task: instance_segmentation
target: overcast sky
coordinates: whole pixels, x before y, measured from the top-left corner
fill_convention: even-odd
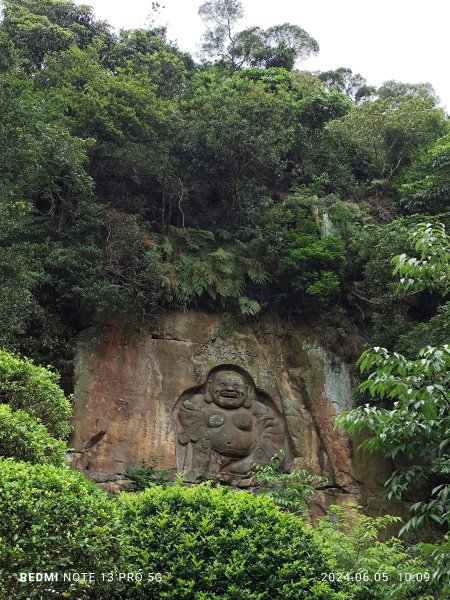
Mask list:
[[[348,67],[364,76],[370,85],[378,85],[389,79],[412,83],[430,81],[444,105],[450,111],[449,34],[450,0],[327,0],[243,0],[247,18],[242,22],[242,27],[256,25],[266,27],[287,22],[299,25],[317,40],[320,45],[320,54],[299,64],[299,68],[309,70],[330,70],[341,66]],[[180,48],[193,53],[197,52],[203,26],[197,12],[202,0],[159,0],[164,7],[158,23],[167,25],[169,38],[177,41]],[[96,17],[105,19],[116,28],[138,28],[147,26],[152,0],[76,0],[80,4],[92,5]]]

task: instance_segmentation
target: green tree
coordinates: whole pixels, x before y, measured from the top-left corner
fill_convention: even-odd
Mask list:
[[[431,462],[440,459],[448,460],[447,447],[449,443],[450,419],[448,408],[450,397],[448,392],[450,379],[450,347],[446,344],[440,348],[427,347],[421,350],[416,360],[409,360],[397,353],[392,353],[383,348],[376,347],[365,352],[358,361],[361,373],[369,373],[368,379],[360,385],[360,390],[368,390],[372,398],[392,404],[392,408],[383,408],[366,404],[338,417],[338,424],[350,434],[354,434],[367,428],[371,434],[360,446],[371,451],[381,450],[392,459],[405,455],[415,463],[407,468],[397,470],[387,483],[389,497],[401,498],[404,493],[415,489],[439,471]],[[449,508],[441,494],[437,493],[447,486],[439,486],[434,490],[437,500],[419,506],[424,509],[422,515],[412,517],[405,527],[406,529],[424,524],[429,517],[440,523],[445,522],[445,515]]]
[[[395,187],[400,205],[408,213],[423,212],[427,214],[436,214],[442,212],[448,212],[450,208],[450,135],[448,134],[436,140],[430,147],[420,147],[413,156],[411,165],[399,176],[395,183]]]
[[[322,165],[314,169],[314,158],[320,155],[326,144],[319,143],[326,123],[345,114],[349,110],[350,101],[338,92],[316,94],[297,77],[281,69],[247,69],[231,74],[213,69],[194,77],[182,108],[185,134],[182,141],[182,162],[187,174],[185,189],[193,189],[189,196],[190,204],[183,201],[183,212],[203,215],[205,227],[225,222],[228,227],[249,226],[257,220],[261,201],[266,195],[279,192],[310,181],[317,172],[323,172]],[[197,218],[197,225],[204,224]]]
[[[91,140],[89,171],[95,182],[97,197],[117,209],[130,209],[123,199],[132,196],[134,209],[141,205],[141,214],[147,214],[155,207],[151,199],[155,197],[155,191],[160,188],[159,181],[167,170],[168,154],[173,143],[170,139],[176,127],[177,117],[172,105],[156,96],[155,87],[149,77],[142,74],[137,75],[121,71],[112,76],[110,71],[102,67],[97,51],[93,49],[82,51],[74,46],[57,57],[49,58],[46,63],[46,70],[37,77],[37,84],[45,96],[57,119],[63,120],[73,135],[80,139]]]
[[[97,35],[97,23],[88,9],[63,1],[30,2],[6,2],[1,34],[16,52],[14,67],[1,74],[0,105],[3,114],[0,140],[4,149],[0,158],[1,225],[0,238],[3,259],[0,268],[0,342],[5,346],[28,354],[42,362],[56,364],[68,379],[71,355],[70,341],[84,316],[98,309],[135,305],[138,310],[148,313],[156,309],[161,291],[161,271],[157,256],[147,245],[147,229],[141,225],[144,219],[165,219],[159,200],[171,201],[170,149],[175,141],[168,142],[167,128],[174,113],[173,106],[158,97],[148,71],[118,66],[116,71],[111,70],[114,45],[106,47]],[[28,26],[33,27],[39,19],[45,19],[48,36],[41,34],[43,64],[36,59],[33,75],[29,76],[32,57],[23,62],[27,54]],[[67,45],[52,47],[50,32],[59,28],[69,37]],[[127,244],[134,251],[126,258],[123,250]],[[102,203],[114,206],[107,210]],[[125,201],[131,197],[132,207]],[[27,33],[20,37],[24,26]]]
[[[32,242],[23,240],[23,232],[26,226],[30,210],[30,206],[19,196],[15,198],[15,193],[19,193],[16,186],[4,181],[0,186],[3,198],[0,204],[0,246],[2,254],[2,260],[0,264],[0,346],[17,348],[17,339],[26,332],[28,324],[36,307],[36,301],[33,295],[33,291],[37,285],[43,269],[36,258],[36,250]]]
[[[281,67],[291,71],[297,59],[304,59],[319,52],[319,45],[308,33],[297,25],[286,23],[274,26],[264,30],[259,27],[252,27],[239,32],[235,32],[236,25],[244,15],[242,4],[239,0],[208,0],[199,7],[199,14],[208,27],[203,37],[202,50],[205,56],[220,60],[235,69],[246,66],[255,67]]]
[[[267,270],[274,274],[274,300],[291,309],[302,311],[308,306],[327,303],[339,293],[341,282],[340,278],[345,258],[343,240],[335,236],[321,237],[320,230],[309,209],[317,203],[317,198],[308,194],[308,190],[299,190],[296,194],[292,194],[279,203],[268,200],[260,215],[258,231],[255,242],[258,252],[266,256]]]
[[[440,101],[437,97],[434,88],[429,82],[412,84],[413,83],[404,83],[393,80],[388,80],[383,83],[381,87],[376,91],[379,98],[384,99],[401,96],[416,97],[424,99],[428,99],[430,98],[434,100],[436,104]]]
[[[164,280],[164,269],[161,263],[161,255],[157,246],[152,240],[151,234],[145,222],[136,215],[104,209],[101,216],[103,225],[108,232],[103,247],[102,273],[104,281],[92,289],[92,296],[90,306],[95,306],[107,310],[112,308],[121,311],[126,311],[132,305],[143,314],[151,314],[157,312],[163,300],[161,290]]]
[[[68,49],[72,45],[76,45],[83,49],[93,44],[104,53],[113,43],[113,37],[106,22],[96,21],[90,6],[76,4],[70,0],[4,0],[2,28],[7,32],[16,47],[27,62],[27,68],[31,71],[37,71],[42,70],[46,55]]]
[[[188,211],[202,212],[213,225],[234,220],[241,225],[243,220],[241,209],[254,202],[268,184],[283,174],[286,159],[295,141],[295,134],[300,125],[295,118],[296,110],[294,100],[284,88],[268,91],[264,82],[236,74],[230,76],[211,71],[196,75],[184,100],[183,113],[185,134],[181,142],[183,164],[188,172],[189,178],[202,193],[191,199],[191,208],[188,204]]]
[[[366,429],[370,434],[361,446],[371,450],[380,450],[393,459],[402,456],[409,458],[410,466],[397,469],[386,483],[389,497],[399,498],[427,482],[431,484],[431,492],[425,501],[415,503],[411,508],[412,516],[402,530],[420,526],[433,521],[450,528],[450,457],[449,453],[450,437],[450,346],[445,344],[440,347],[427,346],[420,351],[416,359],[410,360],[399,354],[379,347],[367,350],[357,362],[362,373],[369,373],[369,377],[360,385],[360,389],[369,391],[372,398],[378,400],[379,405],[366,404],[338,417],[337,424],[350,434]],[[405,255],[394,257],[395,272],[401,275],[399,287],[405,292],[427,288],[440,289],[444,294],[448,294],[449,238],[442,224],[423,223],[411,235],[418,257],[409,257]],[[450,566],[441,553],[445,546],[445,542],[431,550],[433,557],[439,560],[440,566],[434,573],[436,580],[445,580]]]
[[[314,526],[314,534],[320,546],[332,562],[333,571],[359,577],[359,582],[354,584],[353,600],[399,600],[412,599],[423,600],[432,598],[431,574],[418,547],[409,547],[394,536],[380,542],[381,535],[387,536],[383,530],[401,521],[399,517],[388,515],[372,517],[366,515],[355,505],[329,507],[326,515],[318,520]]]
[[[195,70],[195,63],[189,55],[180,51],[177,46],[167,40],[166,28],[161,27],[149,29],[121,30],[116,44],[112,47],[111,62],[114,66],[114,70],[123,69],[126,73],[145,74],[157,87],[157,94],[165,98],[171,98],[182,93],[188,82],[191,75]]]
[[[75,243],[79,246],[85,232],[81,225],[93,222],[92,195],[92,180],[86,171],[88,142],[72,136],[62,122],[55,119],[45,98],[35,92],[32,79],[21,76],[15,68],[0,75],[0,107],[3,116],[0,137],[3,148],[0,159],[0,245],[2,252],[0,275],[2,285],[0,291],[0,343],[15,350],[24,351],[41,361],[62,364],[61,358],[68,352],[64,347],[67,325],[62,325],[58,302],[59,294],[55,293],[48,303],[46,296],[53,281],[48,269],[53,246],[65,244],[61,238],[69,238],[68,232],[73,226]],[[83,264],[79,251],[77,267]],[[89,269],[93,270],[91,253]],[[59,270],[63,281],[65,273]]]
[[[448,130],[443,110],[435,108],[433,99],[416,97],[400,96],[387,98],[364,103],[354,108],[350,113],[339,120],[329,124],[328,128],[334,132],[339,133],[353,141],[371,155],[372,168],[374,176],[384,185],[403,167],[407,165],[410,159],[412,152],[420,146],[431,143]]]
[[[32,228],[34,222],[42,217],[40,210],[42,201],[56,222],[60,212],[60,197],[66,194],[81,194],[90,188],[90,180],[83,170],[86,158],[84,142],[70,137],[64,128],[49,122],[49,116],[42,103],[34,94],[32,83],[12,70],[0,75],[0,109],[2,113],[2,124],[0,128],[0,142],[3,148],[0,159],[0,244],[2,255],[0,270],[0,339],[1,343],[15,347],[18,336],[25,333],[29,322],[40,307],[34,292],[43,279],[44,273],[39,241],[34,238]]]
[[[375,95],[376,88],[367,85],[367,80],[358,73],[353,73],[351,69],[343,67],[333,70],[317,72],[317,77],[327,85],[331,89],[335,88],[348,96],[358,103],[363,100],[370,99]]]
[[[408,236],[410,228],[415,222],[397,220],[378,224],[374,218],[364,214],[362,222],[356,225],[350,235],[348,246],[346,281],[347,297],[353,312],[359,314],[363,323],[371,323],[371,342],[376,345],[397,349],[396,344],[399,337],[414,324],[409,307],[397,293],[398,280],[392,273],[392,256],[398,251],[413,252],[413,246]],[[378,220],[392,218],[388,212],[388,216],[377,214]],[[417,297],[417,303],[421,298]]]
[[[199,9],[199,15],[208,26],[208,30],[205,32],[203,42],[203,52],[207,55],[211,55],[232,61],[231,55],[227,54],[227,48],[229,43],[233,44],[232,34],[236,25],[244,15],[242,3],[238,0],[209,0],[201,5]]]

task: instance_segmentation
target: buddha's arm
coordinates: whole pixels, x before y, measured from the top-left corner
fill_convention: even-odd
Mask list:
[[[186,444],[190,442],[197,442],[202,437],[204,426],[201,409],[198,407],[198,403],[191,400],[186,400],[181,406],[178,412],[178,421],[179,425],[178,430],[178,439],[181,444]]]

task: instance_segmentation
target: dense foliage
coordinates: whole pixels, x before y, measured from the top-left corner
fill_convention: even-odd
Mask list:
[[[0,523],[0,592],[3,598],[25,599],[31,597],[46,600],[53,595],[52,589],[70,593],[77,598],[109,598],[107,587],[98,576],[98,596],[88,582],[66,582],[60,576],[59,581],[42,582],[38,585],[32,582],[24,583],[19,581],[19,573],[106,572],[114,568],[120,556],[118,543],[119,529],[116,506],[100,489],[81,475],[71,470],[0,459],[0,509],[2,516]]]
[[[161,573],[163,577],[160,583],[145,581],[133,592],[130,585],[127,598],[178,598],[215,599],[242,598],[257,599],[266,597],[277,598],[308,599],[317,598],[343,600],[348,597],[344,585],[320,582],[321,571],[327,570],[326,560],[310,532],[296,516],[281,511],[266,497],[254,497],[249,493],[222,487],[214,488],[206,483],[192,487],[174,486],[166,488],[152,487],[141,493],[120,496],[126,534],[127,548],[134,571]]]
[[[200,63],[167,38],[164,26],[115,32],[86,6],[67,0],[3,0],[0,39],[0,455],[30,464],[1,460],[2,525],[0,543],[1,569],[10,574],[15,569],[68,569],[94,565],[106,571],[115,552],[117,506],[79,476],[62,469],[71,408],[55,370],[33,364],[54,365],[66,392],[71,388],[73,337],[100,313],[111,311],[144,315],[193,307],[226,312],[234,319],[250,320],[263,311],[278,311],[288,324],[295,318],[314,327],[323,342],[348,358],[350,333],[376,347],[360,359],[361,376],[370,375],[357,397],[360,406],[339,422],[348,432],[369,428],[368,447],[383,450],[391,459],[409,457],[389,482],[390,495],[404,497],[424,483],[422,502],[415,504],[407,529],[431,520],[447,530],[449,523],[449,438],[448,394],[450,307],[448,302],[450,165],[449,122],[431,85],[387,81],[378,89],[347,67],[315,74],[297,69],[300,61],[319,51],[319,43],[296,23],[238,29],[244,11],[240,0],[207,0],[199,9],[206,27]],[[120,510],[130,531],[125,535],[124,567],[161,569],[164,560],[168,577],[156,593],[155,582],[126,588],[137,598],[161,592],[168,598],[197,592],[197,598],[226,598],[226,585],[234,585],[233,597],[264,597],[263,582],[272,587],[274,597],[379,598],[367,585],[336,591],[309,578],[331,559],[339,569],[356,568],[389,572],[393,565],[418,566],[398,542],[377,547],[373,533],[388,522],[348,520],[342,513],[321,525],[326,558],[305,525],[264,499],[205,487],[184,490],[176,486],[169,490],[153,489],[123,499]],[[314,482],[306,472],[282,477],[268,468],[260,473],[282,507],[300,510]],[[434,580],[444,582],[450,570],[448,536],[425,548],[434,563]],[[0,579],[4,596],[24,598],[28,592],[11,579]],[[133,471],[136,488],[155,481],[155,471],[143,468]],[[77,587],[77,597],[102,597],[99,589]],[[403,590],[384,585],[385,598],[401,597]],[[239,548],[239,562],[226,543],[231,537]],[[213,562],[212,547],[226,562]]]
[[[366,350],[358,360],[361,373],[369,373],[368,378],[359,386],[361,390],[368,390],[372,399],[377,401],[373,404],[367,403],[339,416],[336,422],[351,435],[364,429],[370,433],[361,446],[370,450],[380,450],[390,458],[407,458],[407,463],[396,470],[387,482],[388,497],[402,499],[418,488],[425,492],[425,499],[411,505],[412,516],[401,531],[436,523],[447,531],[450,527],[450,451],[450,347],[447,342],[441,346],[427,346],[422,348],[415,359],[411,360],[400,354],[380,347]],[[394,272],[400,275],[399,291],[431,289],[441,292],[446,297],[449,292],[450,239],[442,223],[423,223],[409,234],[419,257],[410,257],[405,254],[395,256],[391,261],[395,266]],[[447,550],[448,533],[443,542],[427,547],[433,564],[433,578],[443,584],[446,594],[450,569]],[[448,302],[443,307],[448,313]]]
[[[391,537],[382,543],[379,539],[379,534],[386,528],[399,521],[398,517],[387,515],[373,518],[365,515],[358,511],[356,506],[331,506],[326,516],[318,521],[315,528],[315,536],[325,554],[330,561],[334,571],[346,574],[360,574],[359,580],[353,590],[355,600],[404,600],[405,598],[421,600],[428,598],[433,586],[431,573],[417,547],[409,550],[399,538]]]
[[[379,299],[364,294],[382,265],[364,239],[370,226],[382,244],[394,218],[416,211],[437,213],[447,209],[446,166],[447,120],[430,85],[388,82],[377,91],[346,67],[316,75],[295,69],[295,61],[318,51],[318,43],[297,25],[286,23],[263,29],[236,30],[244,10],[239,0],[215,0],[204,3],[199,11],[207,26],[203,50],[209,61],[199,64],[167,39],[164,27],[115,32],[104,22],[96,20],[90,8],[67,0],[5,0],[1,25],[0,106],[2,114],[0,172],[0,245],[3,259],[0,265],[0,344],[57,367],[69,388],[72,337],[98,311],[156,312],[162,308],[198,306],[249,317],[263,310],[277,309],[334,327],[344,320],[348,327],[378,327],[386,314],[396,314],[396,320],[417,322],[436,315],[421,312],[427,301],[418,298],[414,313],[388,291]],[[393,236],[394,254],[407,250],[407,246]],[[325,228],[329,214],[336,226]]]
[[[295,470],[285,474],[281,470],[281,464],[285,457],[284,452],[280,452],[272,457],[269,465],[254,465],[253,470],[253,474],[256,480],[256,485],[261,486],[264,491],[263,493],[275,501],[276,504],[283,507],[300,516],[308,516],[309,512],[309,502],[314,499],[316,492],[316,486],[324,485],[328,482],[327,478],[319,475],[314,475],[305,470]]]
[[[431,578],[419,581],[401,580],[398,573],[427,573],[423,560],[410,554],[399,540],[378,541],[378,532],[395,521],[395,517],[370,518],[337,506],[313,528],[293,514],[280,510],[266,494],[255,496],[245,491],[203,484],[191,487],[176,484],[166,488],[151,484],[144,492],[122,494],[118,500],[111,499],[81,475],[71,470],[0,459],[0,507],[5,517],[0,524],[0,568],[2,597],[47,599],[54,594],[62,594],[66,597],[107,599],[176,598],[214,598],[226,600],[234,598],[317,598],[343,600],[422,598]],[[58,577],[49,581],[18,581],[18,575],[37,572],[56,573]],[[323,574],[341,573],[342,580],[324,580]],[[69,576],[86,572],[86,577]],[[130,579],[123,578],[124,573],[133,574]],[[383,577],[373,585],[374,576]]]
[[[0,456],[6,458],[14,458],[32,463],[43,464],[52,464],[56,466],[62,466],[66,464],[65,455],[68,449],[65,443],[52,437],[45,426],[38,420],[30,416],[27,412],[20,410],[13,411],[9,406],[2,404],[0,408]]]
[[[28,360],[19,358],[8,352],[0,350],[0,404],[8,404],[13,410],[23,410],[42,421],[50,433],[57,437],[63,438],[67,437],[70,431],[69,419],[71,412],[70,404],[59,385],[59,375],[45,368],[35,365]]]

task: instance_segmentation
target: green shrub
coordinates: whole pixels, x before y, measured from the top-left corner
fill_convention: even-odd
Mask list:
[[[62,467],[66,464],[65,455],[67,448],[66,443],[51,437],[44,425],[38,420],[32,417],[22,410],[14,411],[7,405],[0,405],[0,457],[11,458],[32,463],[43,464],[51,464]]]
[[[345,261],[345,242],[336,236],[322,237],[319,226],[315,219],[313,207],[317,207],[318,199],[306,189],[297,191],[276,204],[273,200],[267,200],[259,218],[259,224],[256,235],[256,244],[258,255],[265,256],[266,269],[273,274],[275,281],[273,288],[275,301],[279,301],[290,306],[299,308],[306,303],[311,305],[326,304],[339,293],[341,286],[341,278]]]
[[[297,514],[305,517],[309,515],[308,501],[311,501],[315,495],[315,486],[319,484],[324,484],[328,482],[328,478],[318,475],[310,474],[307,470],[297,470],[287,473],[281,472],[281,466],[284,459],[285,453],[281,451],[272,457],[269,465],[253,465],[253,473],[257,480],[258,485],[263,486],[265,489],[263,493],[274,500],[276,504]]]
[[[331,567],[330,572],[348,574],[354,585],[352,599],[357,600],[386,600],[425,599],[430,591],[431,576],[417,548],[407,549],[400,539],[393,537],[384,542],[379,540],[379,533],[402,519],[389,515],[373,518],[360,513],[355,506],[344,507],[331,505],[326,516],[317,522],[314,528],[314,535],[316,542],[330,561]]]
[[[98,587],[61,581],[41,584],[18,582],[18,573],[56,572],[60,573],[105,572],[112,570],[119,555],[117,513],[115,505],[99,488],[79,474],[68,469],[60,469],[53,466],[31,465],[26,463],[0,459],[0,580],[3,586],[2,597],[20,600],[31,597],[41,600],[55,597],[50,588],[66,594],[73,599],[112,597],[106,586],[97,576]]]
[[[32,416],[40,419],[51,434],[58,438],[66,438],[70,432],[69,418],[71,414],[70,404],[58,384],[60,376],[44,368],[33,364],[28,359],[21,359],[8,352],[0,350],[0,404],[8,404],[15,410],[24,410]]]
[[[131,481],[132,485],[132,491],[141,491],[152,485],[160,485],[162,486],[170,484],[174,474],[174,469],[156,469],[156,464],[160,461],[155,461],[153,465],[147,464],[143,460],[140,466],[130,466],[124,474],[125,478]]]
[[[307,526],[296,516],[281,511],[270,498],[252,495],[245,491],[221,487],[214,488],[208,483],[189,487],[177,485],[165,488],[154,486],[139,494],[124,494],[119,499],[123,512],[123,527],[129,560],[128,571],[162,573],[162,583],[144,581],[140,587],[129,584],[126,598],[144,598],[212,600],[303,599],[343,600],[349,597],[341,584],[329,584],[321,581],[321,573],[329,570],[329,566]]]
[[[437,589],[436,597],[440,600],[447,600],[450,596],[450,532],[447,532],[442,539],[440,539],[433,543],[422,543],[420,546],[426,558],[426,563],[432,574],[434,584]]]

